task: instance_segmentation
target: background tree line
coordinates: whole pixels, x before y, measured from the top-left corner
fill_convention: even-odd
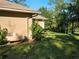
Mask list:
[[[45,7],[42,7],[38,10],[41,11],[42,15],[46,17],[47,18],[48,18],[46,21],[46,22],[45,26],[47,30],[49,30],[59,32],[66,33],[70,33],[74,34],[74,32],[78,31],[79,27],[79,19],[78,21],[79,17],[78,18],[79,14],[79,10],[78,12],[79,8],[78,5],[79,7],[79,1],[77,0],[70,0],[70,2],[65,2],[65,0],[49,0],[49,2],[50,6],[54,7],[52,6],[55,5],[55,7],[50,9],[50,10]]]

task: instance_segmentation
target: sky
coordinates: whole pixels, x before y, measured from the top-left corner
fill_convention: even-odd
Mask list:
[[[35,10],[37,10],[41,7],[43,6],[49,8],[51,7],[48,5],[48,0],[27,0],[26,2],[29,7]],[[70,0],[65,0],[65,2],[68,2]]]
[[[27,5],[32,8],[32,9],[37,10],[41,7],[43,6],[46,7],[46,5],[49,9],[48,0],[27,0]]]

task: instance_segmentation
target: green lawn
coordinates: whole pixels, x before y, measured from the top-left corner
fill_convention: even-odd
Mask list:
[[[16,45],[17,46],[12,46],[0,47],[0,55],[1,55],[0,59],[2,58],[7,59],[25,59],[23,58],[28,59],[79,59],[79,36],[66,34],[60,33],[51,32],[49,31],[50,32],[45,32],[44,34],[44,38],[41,39],[43,40],[36,42],[38,43],[32,44],[22,44],[24,43],[20,44]]]

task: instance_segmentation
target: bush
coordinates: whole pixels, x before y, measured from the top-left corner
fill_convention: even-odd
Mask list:
[[[6,28],[1,29],[0,27],[0,45],[4,44],[6,41],[7,40],[4,40],[8,32]]]
[[[35,21],[33,21],[32,30],[32,34],[33,38],[37,40],[37,41],[40,40],[41,40],[42,36],[42,31],[43,31],[42,27],[38,25]]]

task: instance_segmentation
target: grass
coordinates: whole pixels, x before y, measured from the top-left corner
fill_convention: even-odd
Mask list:
[[[79,36],[67,34],[59,33],[52,32],[48,31],[50,32],[45,32],[44,34],[44,38],[42,38],[42,40],[37,42],[36,44],[19,44],[15,46],[12,46],[0,47],[0,49],[1,53],[0,51],[1,58],[9,59],[13,59],[11,58],[16,59],[79,59]]]

